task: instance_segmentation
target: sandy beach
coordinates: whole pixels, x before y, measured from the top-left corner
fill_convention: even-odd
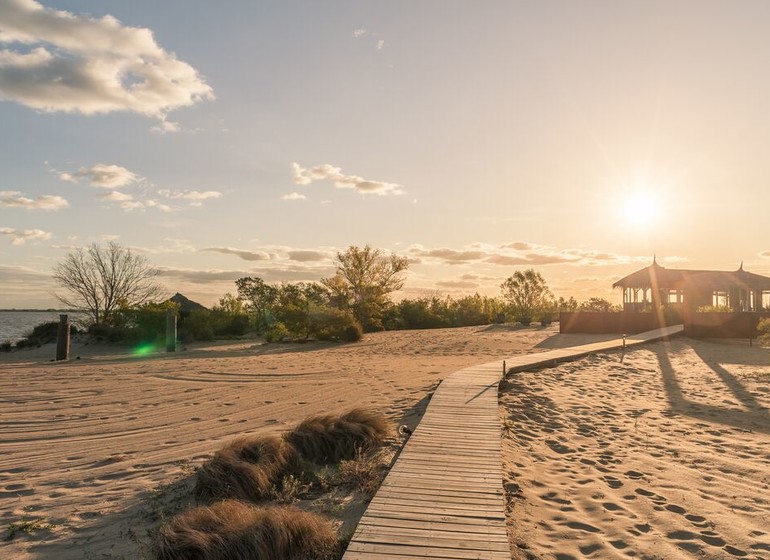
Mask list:
[[[278,433],[309,415],[341,412],[360,405],[383,413],[395,424],[416,425],[432,390],[445,376],[460,368],[518,353],[538,351],[537,345],[557,333],[556,328],[512,330],[504,325],[423,331],[403,331],[369,334],[359,343],[340,345],[324,343],[266,345],[256,341],[199,345],[173,355],[132,356],[125,348],[73,345],[69,363],[51,363],[53,347],[0,355],[2,402],[0,406],[0,508],[4,529],[12,523],[37,522],[44,528],[0,542],[0,556],[11,558],[138,558],[145,548],[147,528],[157,521],[157,491],[194,468],[234,435]]]
[[[19,559],[146,558],[148,531],[164,514],[158,492],[187,476],[221,444],[236,435],[280,433],[306,416],[363,406],[384,413],[393,424],[416,425],[437,383],[455,370],[519,353],[530,353],[605,339],[611,336],[559,335],[557,327],[522,329],[492,326],[370,334],[360,343],[341,345],[321,343],[271,345],[248,341],[196,345],[180,353],[134,356],[124,348],[75,345],[68,363],[51,363],[52,347],[1,355],[0,508],[3,524],[36,523],[36,529],[0,543],[0,556]],[[770,352],[741,341],[704,342],[682,338],[633,349],[620,362],[620,353],[601,354],[551,368],[512,375],[501,388],[501,427],[503,434],[503,474],[513,558],[770,558],[770,438]]]
[[[749,346],[748,341],[699,341],[679,337],[668,343],[660,342],[630,350],[621,363],[619,354],[596,355],[548,369],[516,374],[502,387],[503,454],[508,523],[514,559],[640,558],[647,559],[709,558],[770,558],[770,350]]]

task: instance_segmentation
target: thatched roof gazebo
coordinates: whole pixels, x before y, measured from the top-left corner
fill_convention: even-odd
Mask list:
[[[649,311],[663,307],[695,310],[702,306],[724,307],[739,311],[759,311],[770,305],[770,278],[743,270],[743,264],[735,271],[683,270],[668,269],[659,265],[654,258],[651,265],[626,276],[613,284],[613,288],[620,287],[623,291],[623,303],[625,311]]]
[[[179,306],[179,313],[184,316],[193,311],[206,310],[207,308],[201,304],[193,301],[178,292],[168,300],[178,304]]]

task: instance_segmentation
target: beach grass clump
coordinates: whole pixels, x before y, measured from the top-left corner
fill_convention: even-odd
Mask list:
[[[358,452],[353,459],[340,461],[335,478],[336,483],[351,487],[370,498],[374,496],[384,480],[387,470],[387,465],[384,460],[382,450],[372,450],[365,452]]]
[[[255,560],[320,560],[333,557],[338,548],[338,536],[331,522],[322,516],[289,506],[263,508],[235,500],[225,500],[206,506],[198,506],[176,516],[159,530],[154,554],[158,560]]]
[[[389,427],[384,417],[363,409],[354,409],[342,415],[327,415],[310,417],[301,422],[297,427],[284,435],[285,440],[291,444],[305,460],[322,465],[353,459],[357,453],[366,451],[382,443],[389,434]]]
[[[227,444],[198,469],[194,492],[198,500],[205,503],[226,498],[256,501],[269,498],[275,494],[276,488],[288,474],[299,474],[302,470],[301,459],[293,445],[278,437],[248,436],[233,440]]]

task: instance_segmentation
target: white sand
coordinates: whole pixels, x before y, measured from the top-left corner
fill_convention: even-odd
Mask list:
[[[504,475],[508,504],[508,520],[514,558],[579,559],[770,558],[770,350],[749,346],[747,341],[695,341],[683,338],[633,349],[621,364],[617,354],[594,356],[558,367],[513,375],[502,395]]]

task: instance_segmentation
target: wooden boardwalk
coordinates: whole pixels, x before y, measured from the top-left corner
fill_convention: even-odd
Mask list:
[[[441,383],[432,398],[422,419],[360,521],[342,560],[388,560],[417,558],[443,560],[510,560],[511,554],[507,536],[502,485],[501,432],[498,408],[498,385],[503,373],[503,359],[454,372]],[[620,338],[600,343],[506,358],[507,371],[519,371],[577,358],[595,352],[620,348],[624,341]],[[680,325],[627,337],[626,345],[631,346],[680,333],[682,329]]]

